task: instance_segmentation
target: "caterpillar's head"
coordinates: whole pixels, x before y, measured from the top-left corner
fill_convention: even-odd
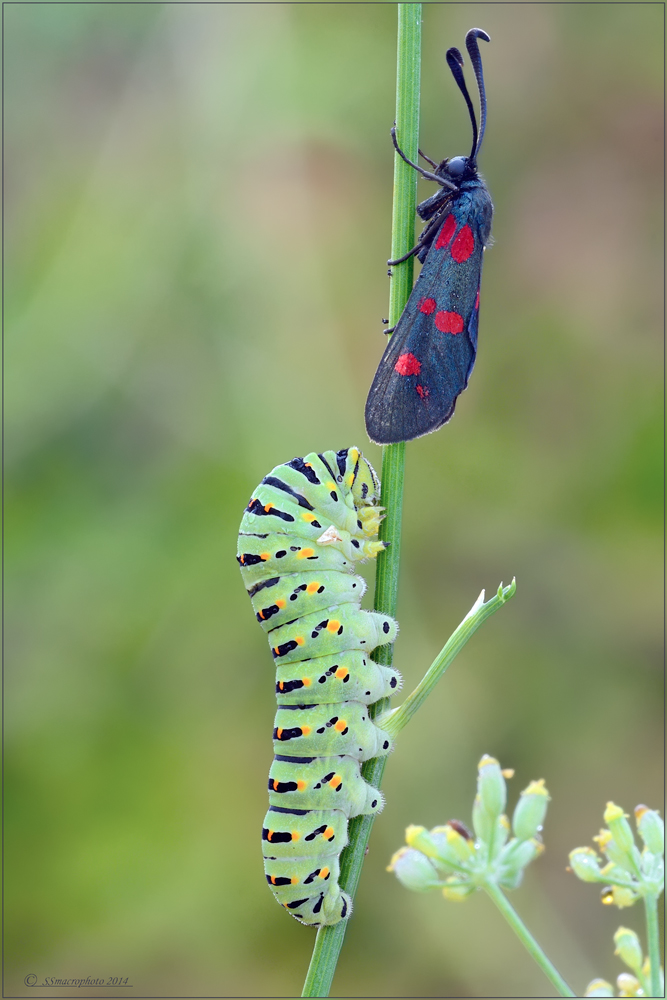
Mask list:
[[[374,470],[370,464],[356,448],[349,448],[348,455],[352,475],[351,488],[352,497],[356,508],[374,506],[380,501],[380,482]]]

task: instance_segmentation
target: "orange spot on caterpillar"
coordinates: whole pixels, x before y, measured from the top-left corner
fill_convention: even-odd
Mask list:
[[[291,879],[291,884],[296,885],[294,884],[298,884],[299,880],[298,877],[294,876]]]
[[[302,679],[302,683],[304,687],[308,687],[310,686],[312,682],[311,678],[307,677],[303,677]]]
[[[333,839],[334,835],[334,831],[332,827],[328,827],[324,830],[323,835],[325,839],[329,840]]]
[[[330,619],[327,625],[327,630],[331,632],[337,632],[340,627],[341,622],[335,619]]]
[[[305,736],[311,735],[310,734],[312,730],[310,726],[305,725],[301,727],[302,735]]]
[[[279,785],[279,781],[274,779],[273,784],[273,786],[274,790],[278,790]]]
[[[297,790],[299,791],[303,791],[305,790],[307,786],[307,782],[301,779],[297,779]]]
[[[328,877],[330,869],[326,868],[321,869],[319,873],[319,877],[322,879],[326,879]]]
[[[310,594],[316,593],[319,588],[320,584],[317,582],[312,582],[307,585],[306,591]]]
[[[300,834],[298,831],[294,830],[291,833],[292,841],[298,841],[300,838]]]
[[[329,782],[329,784],[332,788],[337,789],[342,783],[342,779],[340,775],[335,774]]]
[[[341,732],[347,728],[347,723],[344,719],[339,719],[335,724],[334,728],[338,731]]]
[[[312,548],[302,548],[297,555],[297,559],[303,559],[310,558],[316,554]]]
[[[276,602],[277,607],[282,608],[286,607],[286,601],[283,599],[278,599]]]
[[[311,522],[317,519],[316,518],[316,517],[313,513],[309,512],[306,512],[302,513],[302,519],[303,519],[307,522]]]
[[[259,612],[259,616],[263,621],[264,619],[264,615],[263,611],[261,611]]]
[[[267,840],[270,841],[271,841],[274,833],[274,831],[270,830],[268,832]]]
[[[277,732],[277,738],[279,741],[282,737],[282,732],[283,732],[282,728],[278,728],[276,732]]]
[[[341,680],[348,676],[349,672],[347,668],[343,667],[339,667],[335,673],[335,677]]]
[[[281,691],[284,689],[284,682],[280,681],[278,685]]]
[[[271,553],[269,552],[262,552],[264,553],[260,553],[260,558],[264,561],[268,561],[271,557]]]
[[[305,641],[304,637],[300,636],[295,636],[294,641],[299,645],[303,645]]]
[[[245,561],[245,555],[243,554],[241,554],[240,559],[240,564],[243,565],[244,565]]]
[[[275,506],[271,503],[267,503],[269,504],[264,505],[264,510],[268,515],[269,511]]]

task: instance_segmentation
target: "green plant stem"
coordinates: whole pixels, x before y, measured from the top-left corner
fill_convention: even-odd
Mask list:
[[[519,916],[495,882],[489,881],[484,883],[483,887],[510,925],[520,940],[554,987],[560,996],[571,997],[576,996],[549,960],[528,930]]]
[[[418,155],[421,42],[421,3],[398,3],[396,128],[399,141],[407,155],[414,161]],[[400,443],[383,448],[382,483],[382,501],[387,511],[378,537],[390,543],[386,551],[378,556],[374,609],[393,616],[396,614],[403,496],[405,444]],[[395,153],[391,254],[394,260],[412,248],[414,238],[417,178],[415,171]],[[348,922],[341,921],[336,925],[319,928],[302,994],[303,997],[328,997]],[[374,817],[358,816],[351,820],[348,829],[349,843],[341,857],[340,886],[354,899]],[[413,281],[413,258],[394,268],[390,289],[389,321],[391,327],[397,322],[411,293]],[[363,777],[377,788],[381,784],[386,757],[369,760],[362,768]],[[377,649],[376,661],[388,665],[392,662],[393,646],[384,646]],[[385,699],[373,707],[373,716],[380,714],[389,704]]]
[[[485,620],[512,597],[517,589],[514,579],[508,588],[501,585],[496,595],[486,603],[480,603],[483,599],[483,591],[477,602],[452,635],[436,658],[419,684],[400,706],[378,720],[378,724],[392,736],[396,736],[407,724],[429,695],[450,664],[467,641]]]
[[[647,894],[644,899],[646,914],[648,948],[650,964],[650,997],[662,997],[660,977],[660,956],[659,935],[657,906],[658,898],[656,894]]]

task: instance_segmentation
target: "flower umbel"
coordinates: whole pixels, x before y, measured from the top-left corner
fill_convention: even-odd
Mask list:
[[[593,848],[585,847],[575,848],[569,855],[571,869],[581,881],[603,883],[605,887],[601,897],[603,904],[616,906],[620,908],[633,905],[640,897],[658,896],[664,889],[664,866],[662,856],[662,849],[664,845],[664,824],[657,811],[639,805],[635,811],[638,833],[644,844],[641,853],[636,845],[630,824],[624,811],[612,802],[608,802],[604,815],[607,826],[593,839],[597,842],[599,851],[608,859],[606,865]]]
[[[569,855],[570,869],[581,881],[604,883],[601,898],[602,903],[620,908],[631,906],[642,897],[646,908],[649,954],[645,959],[637,933],[630,929],[620,926],[614,935],[615,953],[631,971],[619,974],[616,983],[619,997],[655,997],[663,995],[664,979],[660,967],[657,910],[657,900],[664,888],[664,866],[662,854],[664,846],[664,824],[657,811],[640,804],[634,811],[637,830],[644,846],[641,851],[637,847],[627,815],[614,802],[608,802],[604,814],[606,826],[592,839],[597,843],[599,852],[606,857],[607,863],[590,847],[575,848]],[[596,979],[589,984],[584,995],[588,997],[614,997],[613,987],[604,980]]]
[[[454,820],[429,831],[420,826],[409,826],[406,831],[407,848],[402,848],[393,856],[389,868],[406,887],[416,891],[426,891],[439,886],[448,900],[461,900],[490,881],[505,889],[513,889],[519,885],[525,869],[543,850],[539,835],[546,812],[549,796],[542,780],[532,782],[522,793],[513,815],[512,826],[504,812],[507,796],[505,774],[495,758],[484,754],[478,766],[477,794],[473,806],[473,823],[476,839],[462,822]]]

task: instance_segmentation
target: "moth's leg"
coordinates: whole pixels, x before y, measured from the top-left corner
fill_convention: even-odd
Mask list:
[[[433,173],[425,170],[408,158],[401,149],[398,144],[396,137],[396,131],[395,126],[392,126],[391,133],[393,143],[396,150],[404,161],[411,166],[426,178],[436,182],[442,186],[453,190],[457,190],[456,185]]]
[[[410,251],[400,258],[393,260],[388,260],[387,263],[390,267],[398,264],[405,261],[418,252],[421,248],[422,244],[420,240]]]
[[[429,249],[437,231],[441,224],[441,213],[437,214],[422,231],[419,237],[417,244],[406,254],[402,257],[395,260],[390,260],[387,262],[390,267],[405,261],[411,256],[418,253],[424,249]]]
[[[418,149],[418,153],[421,157],[435,168],[437,169],[439,165],[431,159],[420,149]]]

